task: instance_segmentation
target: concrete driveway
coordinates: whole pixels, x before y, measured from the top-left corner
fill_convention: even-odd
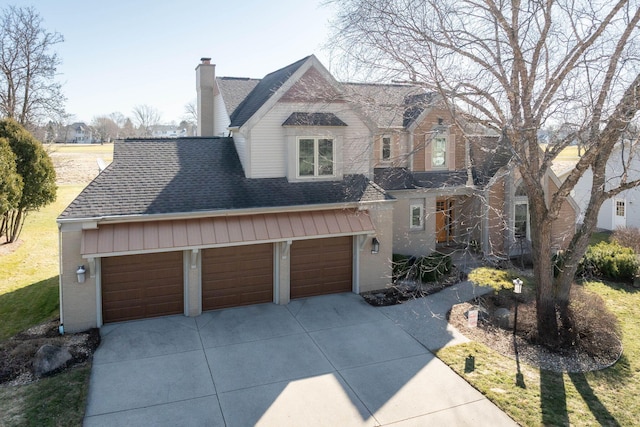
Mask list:
[[[337,294],[292,301],[288,306],[268,304],[208,312],[196,318],[177,316],[108,325],[102,328],[102,342],[94,358],[85,422],[85,426],[314,426],[375,426],[379,425],[410,426],[441,425],[472,426],[515,426],[513,421],[434,356],[427,348],[465,340],[446,327],[437,309],[448,304],[427,298],[410,304],[379,309],[369,306],[356,294]],[[457,290],[451,290],[453,297],[460,298]]]

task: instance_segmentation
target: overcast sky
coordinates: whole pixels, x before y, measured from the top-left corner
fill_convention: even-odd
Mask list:
[[[59,70],[68,113],[75,115],[75,120],[90,122],[94,116],[109,114],[118,111],[129,117],[134,106],[144,104],[157,108],[162,114],[162,122],[179,121],[184,115],[184,105],[195,99],[195,68],[202,57],[211,57],[216,66],[216,75],[261,78],[266,74],[296,61],[313,53],[329,68],[329,53],[320,49],[327,39],[331,10],[319,4],[319,0],[180,0],[116,0],[95,2],[86,0],[14,0],[11,4],[18,6],[33,6],[44,20],[44,28],[62,33],[65,41],[55,48],[63,62]]]

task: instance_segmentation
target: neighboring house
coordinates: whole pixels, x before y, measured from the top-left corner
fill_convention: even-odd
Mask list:
[[[478,243],[486,253],[512,254],[516,237],[527,240],[528,215],[521,216],[527,200],[517,193],[517,177],[496,135],[458,130],[435,97],[411,86],[342,84],[312,55],[258,79],[215,77],[215,66],[205,57],[196,69],[199,138],[116,141],[113,162],[59,216],[61,317],[66,330],[73,331],[117,321],[171,314],[196,316],[205,310],[268,302],[284,304],[295,298],[345,291],[360,292],[384,288],[390,281],[392,252],[423,256],[442,244]],[[559,224],[558,237],[572,234],[572,224]],[[544,177],[553,192],[554,177]]]
[[[151,138],[175,138],[188,136],[187,134],[187,130],[174,125],[154,125],[150,127]]]
[[[95,142],[93,136],[93,131],[90,126],[87,125],[83,122],[77,122],[70,125],[66,126],[62,133],[58,135],[58,142],[71,143],[91,143]]]
[[[633,188],[622,192],[610,199],[604,201],[598,214],[597,228],[612,231],[620,227],[640,227],[640,215],[632,214],[635,210],[635,206],[640,206],[640,188]],[[624,151],[622,143],[616,144],[607,164],[606,176],[608,177],[606,185],[607,190],[619,185],[621,176],[626,175],[628,181],[640,179],[640,159],[637,154],[629,157],[629,142],[627,142]],[[591,196],[592,176],[592,169],[587,169],[574,188],[573,196],[580,209],[581,214],[577,221],[582,221],[582,216],[588,205]],[[574,165],[564,163],[554,167],[562,181],[568,176]]]

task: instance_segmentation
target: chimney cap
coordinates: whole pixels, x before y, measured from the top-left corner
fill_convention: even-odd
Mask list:
[[[207,57],[203,57],[201,58],[202,64],[210,64],[211,58]]]

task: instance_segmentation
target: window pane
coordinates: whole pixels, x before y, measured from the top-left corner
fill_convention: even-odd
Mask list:
[[[514,225],[516,238],[527,238],[527,223],[528,205],[524,203],[519,203],[515,205],[515,221]]]
[[[318,139],[318,175],[333,175],[333,141],[330,139]]]
[[[314,139],[299,139],[299,176],[313,176],[315,171],[314,160]]]
[[[421,227],[422,225],[422,210],[420,206],[412,206],[411,209],[411,227]]]
[[[382,139],[382,160],[386,160],[390,159],[391,155],[391,139],[387,137],[386,137]]]
[[[441,137],[437,137],[432,142],[432,162],[433,166],[444,166],[446,161],[446,139]]]
[[[625,201],[616,201],[616,215],[622,217],[626,216],[625,215]]]

